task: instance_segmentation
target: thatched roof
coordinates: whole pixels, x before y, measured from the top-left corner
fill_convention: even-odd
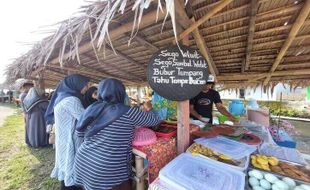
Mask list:
[[[216,77],[219,82],[237,86],[243,85],[247,86],[262,83],[273,85],[278,82],[285,81],[306,84],[310,78],[310,19],[308,15],[310,10],[310,0],[223,0],[219,1],[213,0],[165,0],[164,2],[148,0],[140,1],[113,0],[111,4],[105,2],[97,2],[84,7],[80,16],[64,21],[54,35],[45,39],[26,54],[18,59],[8,67],[7,76],[10,81],[21,77],[36,77],[41,74],[49,86],[54,85],[69,72],[77,72],[91,77],[94,82],[106,77],[113,77],[118,78],[129,84],[146,82],[146,74],[145,69],[150,58],[154,52],[175,42],[176,36],[183,37],[189,34],[189,44],[199,49],[208,61],[210,70]],[[168,16],[164,22],[166,14]]]

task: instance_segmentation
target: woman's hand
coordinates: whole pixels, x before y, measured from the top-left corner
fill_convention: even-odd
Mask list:
[[[211,120],[208,118],[200,116],[199,119],[201,121],[205,123],[207,123]]]
[[[239,122],[238,119],[237,120],[234,116],[230,116],[229,118],[228,116],[229,121],[231,121],[235,123],[238,123]]]

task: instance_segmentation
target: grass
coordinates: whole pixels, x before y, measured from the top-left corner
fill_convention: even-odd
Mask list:
[[[49,176],[54,164],[54,151],[52,148],[36,149],[29,148],[25,143],[24,135],[25,135],[23,120],[21,114],[17,114],[7,117],[7,118],[4,124],[0,129],[0,189],[7,190],[13,190],[17,189],[24,190],[33,190],[40,189],[46,190],[59,189],[59,185],[58,181],[50,178]]]

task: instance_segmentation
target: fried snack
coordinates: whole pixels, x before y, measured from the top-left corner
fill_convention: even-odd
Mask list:
[[[235,160],[225,155],[219,153],[202,145],[194,143],[189,150],[192,154],[199,154],[207,157],[211,159],[220,161],[221,162],[229,164],[236,166],[240,165],[241,163],[241,161]]]
[[[283,172],[281,168],[282,167],[276,166],[270,166],[271,170],[272,171],[276,173]]]

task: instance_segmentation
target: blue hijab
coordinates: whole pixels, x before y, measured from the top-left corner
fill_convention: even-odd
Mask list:
[[[89,106],[83,114],[79,120],[75,129],[79,132],[84,132],[86,137],[90,137],[97,134],[100,131],[118,119],[129,110],[130,107],[125,105],[124,104],[126,94],[124,86],[120,80],[110,78],[104,80],[99,83],[97,93],[98,101]]]
[[[45,112],[45,117],[47,124],[53,124],[54,122],[54,109],[57,104],[62,100],[67,97],[73,96],[78,98],[82,101],[82,95],[80,91],[88,84],[89,80],[87,77],[78,74],[74,74],[66,77],[59,83],[55,91],[54,92],[47,109],[46,114]]]

